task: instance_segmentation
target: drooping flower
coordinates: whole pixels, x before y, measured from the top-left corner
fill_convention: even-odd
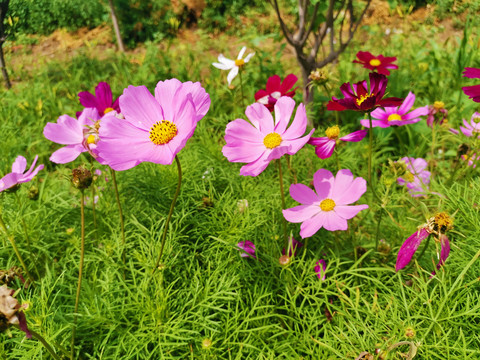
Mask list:
[[[420,116],[427,115],[429,111],[428,106],[421,107],[409,112],[413,106],[415,100],[415,96],[411,91],[409,93],[403,102],[399,107],[394,107],[378,108],[371,112],[372,120],[372,127],[380,127],[384,128],[392,126],[400,126],[415,123],[421,121]],[[368,128],[370,127],[369,121],[367,118],[360,121],[362,125]]]
[[[434,123],[435,124],[441,125],[447,121],[448,111],[445,107],[445,104],[441,101],[435,101],[433,105],[429,105],[428,108],[427,121],[427,125],[432,128],[433,128]]]
[[[409,192],[412,197],[417,197],[424,196],[427,191],[429,190],[428,185],[430,182],[430,177],[431,175],[430,171],[426,170],[428,164],[426,160],[421,158],[404,157],[400,160],[406,163],[407,170],[403,176],[397,179],[397,183],[400,185],[406,185],[409,190]]]
[[[424,224],[418,228],[418,230],[405,240],[398,253],[396,263],[395,270],[398,271],[408,265],[421,242],[426,239],[431,235],[435,235],[435,240],[441,243],[441,250],[439,258],[439,262],[437,265],[437,270],[444,264],[450,252],[450,245],[449,240],[445,234],[449,230],[453,227],[453,221],[445,212],[441,212],[430,218],[425,224]]]
[[[266,106],[271,112],[274,110],[274,106],[278,99],[283,96],[293,97],[295,94],[296,88],[292,89],[298,79],[294,74],[290,74],[285,77],[282,83],[280,76],[276,75],[272,76],[267,80],[266,89],[264,90],[262,89],[257,91],[255,95],[255,100],[260,103]]]
[[[320,280],[324,281],[326,277],[326,272],[325,274],[326,268],[326,263],[324,259],[321,259],[316,262],[316,267],[315,265],[314,270],[317,276]]]
[[[470,137],[477,136],[477,138],[480,138],[480,113],[476,112],[472,115],[470,122],[469,121],[468,123],[466,119],[463,119],[463,123],[465,127],[460,126],[460,130],[465,136]],[[455,129],[450,129],[451,132],[455,134],[459,134],[459,131]]]
[[[339,111],[350,110],[365,112],[368,112],[378,107],[391,107],[400,106],[403,101],[401,98],[392,97],[383,99],[386,89],[388,81],[385,75],[376,73],[370,73],[369,76],[370,82],[370,86],[368,86],[367,81],[361,81],[352,85],[348,82],[343,84],[340,89],[345,98],[342,99],[332,98],[327,105],[327,110]]]
[[[245,113],[250,123],[242,119],[237,119],[227,124],[225,136],[226,145],[222,149],[223,155],[231,162],[239,162],[248,163],[240,169],[240,174],[246,176],[256,176],[263,172],[271,160],[277,159],[286,154],[293,155],[307,143],[314,129],[304,137],[307,125],[307,118],[304,104],[299,105],[292,123],[288,127],[295,105],[295,101],[288,97],[281,97],[274,106],[275,121],[272,115],[264,105],[255,103],[247,107]]]
[[[124,120],[108,114],[103,118],[99,131],[101,140],[98,144],[97,149],[101,157],[115,170],[119,171],[129,169],[145,161],[166,165],[171,164],[176,155],[185,145],[187,141],[193,134],[198,121],[206,114],[210,105],[210,98],[199,83],[181,83],[177,78],[158,82],[154,97],[145,86],[130,86],[125,89],[119,100]]]
[[[356,55],[358,60],[354,60],[353,63],[357,63],[362,64],[364,68],[376,71],[380,74],[386,75],[390,75],[390,71],[387,69],[398,69],[398,65],[392,64],[398,59],[395,57],[386,57],[382,55],[374,56],[369,52],[359,51]]]
[[[245,240],[238,243],[237,246],[240,251],[240,256],[243,257],[251,257],[256,259],[255,252],[255,246],[252,241],[246,240]]]
[[[113,95],[109,84],[105,82],[100,82],[95,89],[95,95],[94,95],[87,91],[85,91],[78,93],[79,100],[82,105],[86,108],[96,108],[101,117],[102,116],[112,111],[119,113],[121,112],[120,110],[118,98],[113,101]]]
[[[305,246],[301,242],[294,239],[293,236],[291,236],[289,237],[288,248],[288,257],[292,257],[292,256],[296,255],[297,249],[302,247]],[[283,248],[282,251],[282,255],[286,255],[285,248]]]
[[[238,75],[239,69],[245,65],[252,58],[255,53],[250,53],[243,59],[246,49],[245,45],[240,51],[238,55],[236,60],[227,59],[222,53],[218,57],[218,63],[212,63],[213,66],[219,69],[224,70],[230,70],[227,76],[227,81],[229,86],[233,79]]]
[[[283,210],[283,215],[287,221],[295,223],[302,223],[300,234],[302,238],[310,237],[316,233],[322,227],[329,231],[344,230],[348,228],[347,220],[353,218],[360,211],[368,208],[368,205],[350,205],[358,200],[366,191],[366,181],[360,177],[354,178],[350,170],[346,169],[339,170],[335,178],[329,170],[321,169],[315,173],[313,182],[315,191],[303,184],[292,184],[290,187],[290,195],[296,201],[302,204],[293,208]]]
[[[343,137],[339,138],[340,130],[339,125],[335,125],[326,129],[325,134],[326,132],[327,137],[311,138],[308,143],[316,147],[315,152],[318,157],[322,159],[327,159],[332,155],[336,145],[338,141],[357,142],[361,141],[367,134],[368,130],[359,130],[351,133]]]
[[[462,87],[463,92],[471,99],[475,102],[480,102],[480,85],[474,85],[472,86]],[[480,78],[480,69],[478,68],[472,68],[466,67],[463,73],[463,76],[469,78],[473,78],[477,79]]]
[[[14,296],[15,290],[8,288],[5,284],[0,287],[0,332],[6,329],[13,324],[18,324],[20,330],[24,331],[27,338],[31,338],[32,336],[27,326],[25,315],[23,310],[27,308],[28,304],[21,305],[18,301]]]
[[[73,161],[82,153],[87,151],[102,164],[102,159],[98,157],[98,153],[96,149],[98,141],[98,130],[100,126],[100,121],[101,117],[96,108],[85,108],[77,119],[73,118],[68,115],[63,115],[58,118],[57,123],[47,123],[42,134],[49,140],[59,144],[66,145],[53,153],[49,160],[53,162],[63,164]]]
[[[18,184],[28,182],[32,180],[38,173],[38,172],[44,168],[43,163],[35,168],[36,163],[38,159],[38,154],[34,159],[34,160],[29,170],[25,172],[27,164],[26,159],[22,156],[18,156],[14,162],[12,166],[12,172],[7,174],[2,178],[0,180],[0,192],[8,189],[13,187]]]

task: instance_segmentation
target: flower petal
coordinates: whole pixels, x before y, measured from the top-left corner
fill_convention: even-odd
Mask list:
[[[319,169],[314,175],[313,179],[314,187],[319,199],[323,200],[324,199],[329,198],[332,191],[335,178],[331,172],[325,169]]]
[[[421,228],[421,229],[412,234],[410,237],[405,240],[400,249],[397,256],[397,262],[396,260],[395,270],[398,271],[404,268],[410,262],[413,255],[419,247],[420,243],[430,235],[425,228]]]
[[[292,184],[289,189],[290,195],[294,200],[302,204],[311,204],[315,202],[319,202],[320,200],[315,192],[309,187],[303,184]]]

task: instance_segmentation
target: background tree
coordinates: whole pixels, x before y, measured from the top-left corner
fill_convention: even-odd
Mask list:
[[[11,85],[6,67],[3,50],[3,45],[6,39],[7,35],[5,31],[4,21],[6,17],[6,13],[7,13],[10,0],[1,0],[0,3],[0,66],[3,77],[5,82],[5,86],[9,89],[11,88]]]
[[[111,16],[114,29],[118,46],[121,52],[125,52],[125,50],[123,42],[120,31],[116,14],[114,5],[113,0],[108,0],[110,10],[110,14]]]

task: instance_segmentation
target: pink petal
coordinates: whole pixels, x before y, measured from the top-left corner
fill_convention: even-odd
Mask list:
[[[57,123],[47,123],[44,129],[43,133],[45,137],[49,140],[59,144],[67,145],[78,144],[83,141],[83,129],[77,120],[67,115],[63,115],[58,118]]]
[[[211,102],[210,96],[201,85],[200,82],[193,83],[189,81],[182,84],[182,88],[187,92],[192,94],[192,99],[195,107],[196,117],[197,121],[201,120],[206,114],[210,108]]]
[[[283,133],[282,138],[287,139],[295,139],[302,136],[305,132],[307,127],[307,121],[308,123],[305,107],[302,102],[297,108],[295,116],[291,124],[287,130]]]
[[[120,96],[119,101],[122,112],[128,122],[129,122],[134,126],[149,132],[155,122],[163,120],[167,120],[172,121],[172,119],[165,118],[161,106],[145,86],[140,86],[136,87],[131,85],[124,90],[123,95]]]
[[[372,120],[372,127],[377,127],[386,128],[391,126],[389,122],[386,120]],[[368,128],[370,127],[369,120],[367,119],[362,119],[364,120],[360,120],[361,125]]]
[[[275,118],[275,132],[282,134],[284,133],[290,121],[295,105],[295,101],[289,97],[284,96],[279,99],[274,106]],[[292,124],[291,128],[295,124]],[[301,135],[303,135],[304,129]]]
[[[480,78],[480,70],[479,68],[475,68],[467,67],[464,70],[463,75],[464,77],[471,78]]]
[[[251,124],[246,121],[242,119],[236,119],[236,120],[229,122],[226,127],[226,132],[225,139],[227,144],[232,146],[235,141],[235,145],[240,144],[262,144],[264,147],[263,143],[264,137],[260,131]]]
[[[354,142],[358,142],[360,141],[367,135],[368,131],[369,130],[360,130],[353,132],[341,138],[340,139],[340,140],[345,141]]]
[[[351,184],[348,188],[344,189],[343,193],[337,193],[338,197],[331,197],[337,205],[346,205],[351,204],[355,202],[366,192],[367,188],[366,180],[361,177],[358,177],[353,180]]]
[[[105,82],[100,82],[97,86],[95,90],[95,94],[97,99],[97,106],[98,110],[102,112],[107,108],[112,106],[113,99],[112,98],[112,92],[109,84]]]
[[[258,103],[253,104],[248,106],[245,112],[246,116],[250,121],[261,133],[263,137],[273,132],[274,132],[274,120],[269,110],[263,105]]]
[[[319,169],[314,175],[313,179],[314,187],[319,199],[324,199],[329,198],[332,191],[335,178],[331,172],[325,169]]]
[[[269,152],[265,151],[258,159],[253,162],[250,163],[243,166],[240,170],[240,175],[247,176],[257,176],[266,169],[270,162],[268,160]]]
[[[349,229],[348,228],[347,220],[339,216],[334,212],[336,211],[329,211],[327,212],[323,212],[325,215],[325,220],[323,226],[326,230],[331,231],[343,230],[342,231]]]
[[[232,146],[233,145],[228,144],[222,148],[223,155],[227,158],[229,162],[236,162],[249,163],[254,161],[261,157],[265,151],[265,146],[263,145],[248,144]]]
[[[25,171],[27,164],[27,163],[26,159],[22,156],[19,155],[16,159],[12,165],[12,172],[15,173],[22,173]]]
[[[177,92],[182,86],[182,83],[177,79],[170,79],[168,80],[158,82],[155,88],[155,98],[158,103],[163,110],[163,119],[167,120],[172,121],[176,113],[175,108],[175,104],[180,101],[177,100],[183,101],[186,95],[186,92],[182,92],[178,95]],[[181,97],[181,99],[178,98]]]
[[[344,219],[350,219],[356,216],[360,211],[368,208],[370,206],[366,205],[337,205],[333,210],[336,214]]]
[[[313,236],[318,230],[324,226],[325,218],[325,212],[320,211],[319,213],[312,217],[304,221],[301,226],[300,235],[303,238],[305,238]]]
[[[403,115],[407,113],[412,107],[414,103],[415,99],[415,95],[411,92],[409,92],[407,96],[403,102],[398,109],[398,113],[399,115]]]
[[[290,195],[294,200],[302,204],[311,204],[315,202],[319,202],[320,200],[317,195],[312,189],[307,186],[303,184],[292,184],[289,189]]]
[[[303,137],[293,140],[285,140],[282,142],[282,146],[284,144],[289,146],[288,155],[293,155],[299,151],[308,142],[315,129],[312,129],[310,133]]]
[[[79,101],[85,108],[90,108],[97,107],[97,101],[95,96],[89,92],[85,91],[78,93]]]
[[[335,148],[336,142],[335,140],[327,138],[318,138],[321,139],[326,139],[323,145],[319,145],[315,147],[315,152],[318,157],[322,159],[326,159],[330,157],[332,155]]]
[[[333,187],[332,193],[331,191],[330,197],[337,203],[336,199],[341,198],[344,194],[346,190],[350,187],[352,183],[354,178],[350,170],[348,169],[342,169],[337,172],[334,182]]]
[[[402,116],[402,120],[409,120],[418,118],[420,116],[424,116],[428,114],[428,106],[424,106],[416,109]]]
[[[310,204],[308,205],[301,205],[291,208],[282,210],[283,215],[286,220],[292,223],[296,223],[303,222],[313,217],[317,214],[321,212],[319,205]]]
[[[276,91],[280,91],[281,85],[281,80],[280,76],[276,75],[272,75],[274,76],[269,77],[266,84],[266,90],[267,94],[270,94]]]
[[[398,253],[397,258],[395,269],[397,271],[404,268],[410,262],[413,255],[419,247],[420,243],[430,235],[424,228],[419,229],[421,230],[415,232],[408,238],[405,241],[402,245]]]
[[[83,152],[87,151],[83,146],[78,144],[73,144],[75,145],[68,145],[64,147],[59,149],[52,154],[49,159],[51,161],[58,164],[63,164],[68,163],[74,160]]]
[[[281,89],[280,90],[282,94],[284,94],[290,89],[294,86],[298,79],[294,74],[290,74],[286,76],[281,85]]]

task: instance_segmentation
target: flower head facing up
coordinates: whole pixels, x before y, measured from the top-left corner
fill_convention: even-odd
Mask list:
[[[222,53],[218,57],[218,62],[212,63],[213,66],[219,69],[224,70],[230,70],[227,76],[227,81],[229,86],[233,79],[238,75],[239,69],[245,65],[252,58],[255,53],[249,53],[244,59],[243,57],[246,51],[246,47],[242,47],[238,55],[236,60],[227,59]]]
[[[433,128],[434,123],[435,124],[441,125],[447,121],[448,111],[445,107],[444,103],[440,101],[435,101],[433,105],[429,105],[428,107],[427,120],[427,125],[432,128]]]
[[[410,195],[413,197],[417,197],[424,196],[427,191],[429,190],[428,185],[430,181],[431,172],[426,169],[428,165],[427,160],[420,158],[405,157],[401,159],[406,165],[407,169],[404,175],[398,178],[396,182],[400,185],[406,185],[409,190]]]
[[[471,99],[475,102],[480,102],[480,85],[476,85],[472,86],[462,87],[463,92]],[[477,79],[480,78],[480,69],[478,68],[470,68],[468,67],[464,69],[463,76],[469,78],[473,78]]]
[[[324,281],[326,277],[326,272],[325,274],[326,268],[326,263],[324,259],[321,259],[316,262],[316,267],[315,265],[314,270],[318,278],[322,281]]]
[[[315,173],[313,182],[315,191],[303,184],[292,184],[290,187],[290,194],[294,200],[302,204],[293,208],[283,210],[283,214],[286,220],[293,223],[302,223],[300,234],[302,238],[311,237],[322,227],[329,231],[344,230],[348,228],[347,220],[353,218],[360,211],[368,208],[368,205],[350,205],[358,200],[366,191],[366,181],[360,177],[354,178],[350,170],[346,169],[339,170],[335,178],[329,170],[321,169]]]
[[[392,107],[401,105],[403,99],[393,97],[382,99],[385,94],[388,81],[385,75],[374,73],[369,73],[370,86],[368,86],[367,81],[361,81],[352,85],[349,83],[345,83],[339,88],[344,96],[343,99],[332,98],[327,105],[327,110],[339,111],[350,110],[365,112],[368,112],[380,106],[385,107]]]
[[[121,119],[107,114],[103,119],[99,132],[101,140],[98,144],[97,149],[101,157],[115,170],[126,170],[146,161],[166,165],[171,164],[176,155],[185,145],[187,141],[193,134],[198,121],[206,114],[210,105],[210,97],[198,82],[194,83],[189,82],[183,83],[176,79],[172,79],[158,82],[154,97],[145,86],[129,86],[120,97],[120,106],[125,119]]]
[[[295,94],[296,88],[292,89],[298,79],[294,74],[289,74],[282,82],[280,76],[276,75],[269,77],[266,85],[266,89],[257,91],[255,95],[255,100],[260,103],[266,106],[271,112],[274,110],[274,106],[278,99],[283,96],[293,97]]]
[[[330,157],[333,153],[336,145],[338,141],[354,142],[358,142],[362,140],[367,134],[368,130],[358,130],[340,138],[339,139],[340,130],[339,126],[335,125],[328,128],[325,132],[327,136],[325,137],[313,138],[315,137],[310,138],[308,143],[315,146],[315,152],[318,157],[322,159],[326,159]]]
[[[27,163],[26,159],[22,156],[18,156],[14,162],[12,166],[12,172],[7,174],[2,178],[0,180],[0,192],[11,188],[18,184],[28,182],[32,180],[38,173],[38,172],[44,168],[43,163],[35,168],[36,163],[38,159],[38,155],[37,155],[28,171],[26,171]]]
[[[240,256],[243,257],[251,257],[256,259],[255,252],[256,247],[255,246],[252,241],[247,240],[243,241],[242,241],[237,244],[238,250],[240,250]]]
[[[395,57],[386,57],[382,55],[374,56],[369,52],[359,51],[356,56],[358,60],[354,60],[353,63],[357,63],[362,64],[364,68],[371,70],[376,71],[380,74],[386,75],[390,75],[390,71],[387,69],[398,69],[398,65],[392,64],[398,59]]]
[[[295,101],[288,97],[281,97],[274,106],[275,119],[264,105],[257,103],[248,106],[245,113],[250,123],[242,119],[237,119],[227,124],[225,136],[226,145],[222,149],[223,155],[231,162],[237,162],[248,163],[240,169],[240,174],[246,176],[256,176],[265,170],[271,160],[278,159],[285,154],[293,155],[306,144],[314,130],[304,137],[307,125],[307,119],[304,104],[299,105],[293,120],[288,128],[295,105]]]
[[[403,102],[399,107],[394,107],[378,108],[371,112],[372,120],[372,127],[379,127],[386,128],[392,126],[400,126],[415,123],[421,121],[420,116],[424,116],[428,114],[429,111],[428,106],[421,107],[411,111],[415,100],[415,96],[411,91],[409,93]],[[369,121],[367,118],[360,121],[363,127],[370,127]]]
[[[89,92],[85,91],[79,93],[78,95],[80,103],[86,108],[96,108],[101,117],[102,116],[112,111],[120,113],[119,101],[117,97],[114,101],[111,89],[109,84],[105,82],[100,82],[95,89],[95,96]]]

